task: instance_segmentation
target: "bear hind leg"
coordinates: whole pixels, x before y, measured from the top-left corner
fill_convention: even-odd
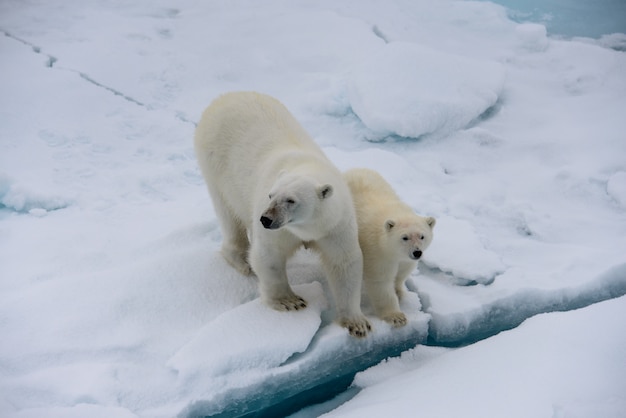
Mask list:
[[[249,242],[245,230],[237,232],[237,235],[229,237],[224,237],[221,249],[221,253],[225,260],[234,268],[243,275],[250,276],[254,274],[254,273],[248,261]]]
[[[218,194],[214,193],[210,190],[214,203],[214,207],[220,223],[223,239],[221,253],[225,260],[242,275],[249,276],[253,275],[254,273],[248,261],[248,255],[250,244],[246,229],[240,220],[234,217],[231,211],[225,206],[225,203]]]

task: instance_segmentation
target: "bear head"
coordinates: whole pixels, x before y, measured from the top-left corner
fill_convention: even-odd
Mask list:
[[[333,192],[333,187],[329,184],[318,184],[315,179],[296,175],[285,174],[281,174],[268,194],[268,203],[261,215],[260,221],[265,229],[278,229],[289,225],[294,226],[304,225],[313,217],[320,202],[332,196]]]
[[[389,219],[385,221],[384,227],[387,238],[387,243],[396,249],[399,257],[406,257],[411,260],[416,260],[420,259],[423,253],[430,244],[433,237],[433,229],[436,222],[435,218],[416,216],[408,218]]]

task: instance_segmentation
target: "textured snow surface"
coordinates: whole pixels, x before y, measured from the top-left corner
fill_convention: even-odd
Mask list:
[[[601,31],[595,38],[559,38],[542,19],[525,18],[490,2],[416,0],[370,1],[155,1],[140,3],[89,0],[56,2],[5,0],[0,5],[0,417],[153,417],[260,414],[278,417],[341,393],[336,400],[300,412],[300,416],[317,416],[354,397],[334,416],[426,415],[616,417],[625,410],[624,335],[622,328],[626,289],[626,62],[624,34]],[[193,152],[193,129],[204,108],[219,94],[235,90],[257,90],[281,99],[340,170],[363,166],[378,170],[417,214],[437,217],[433,244],[407,282],[408,294],[401,304],[410,324],[397,330],[374,317],[364,301],[374,332],[365,340],[355,340],[334,322],[334,306],[318,256],[307,250],[299,251],[287,266],[291,284],[309,300],[308,310],[292,313],[275,313],[259,303],[256,279],[239,275],[220,257],[221,231]],[[596,10],[618,17],[619,5],[608,2],[578,13],[591,25]]]

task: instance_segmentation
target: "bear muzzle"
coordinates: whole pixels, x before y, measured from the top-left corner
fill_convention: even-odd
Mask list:
[[[415,250],[413,250],[409,255],[411,259],[416,260],[420,259],[423,253],[421,250],[417,249]]]
[[[279,222],[276,222],[272,219],[264,215],[260,217],[260,221],[262,224],[264,228],[272,230],[273,229],[277,229],[281,226]]]
[[[278,229],[287,225],[291,220],[289,214],[285,209],[280,207],[279,205],[274,204],[261,213],[260,221],[264,228],[272,230]]]

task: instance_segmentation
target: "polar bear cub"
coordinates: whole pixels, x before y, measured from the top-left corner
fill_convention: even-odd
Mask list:
[[[353,169],[343,173],[351,191],[356,209],[359,231],[359,242],[364,256],[364,270],[363,279],[365,291],[377,315],[382,319],[397,327],[405,325],[407,321],[405,314],[400,311],[399,302],[403,295],[405,280],[417,265],[417,261],[429,245],[433,237],[433,230],[436,220],[431,217],[423,217],[415,214],[409,206],[402,202],[392,188],[377,172],[367,169]]]
[[[306,307],[306,301],[294,293],[288,282],[286,271],[286,262],[302,244],[319,252],[327,274],[329,285],[334,297],[339,323],[348,329],[351,335],[361,337],[366,335],[371,326],[360,309],[363,261],[359,244],[355,211],[350,192],[341,174],[283,105],[277,100],[266,95],[250,92],[234,92],[218,97],[204,112],[195,132],[195,148],[200,168],[206,181],[223,234],[222,255],[232,266],[245,275],[257,274],[262,300],[276,310],[297,310]]]

